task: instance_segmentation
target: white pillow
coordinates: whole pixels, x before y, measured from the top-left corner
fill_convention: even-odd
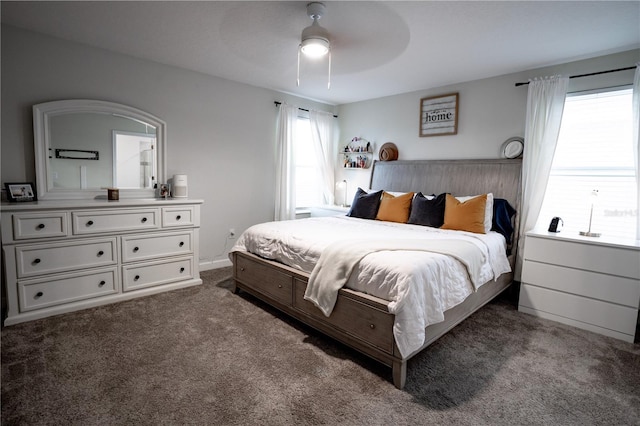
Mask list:
[[[493,209],[493,193],[487,193],[487,197],[485,209],[484,228],[486,233],[490,232],[492,227]],[[463,202],[481,195],[470,196],[455,197],[458,201]]]

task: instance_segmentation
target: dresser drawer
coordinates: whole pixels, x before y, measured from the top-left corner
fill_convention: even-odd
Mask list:
[[[48,243],[16,246],[17,275],[21,278],[85,268],[112,265],[117,263],[117,253],[116,238],[106,238],[98,240],[84,240],[67,242]]]
[[[536,262],[528,260],[523,268],[521,282],[560,291],[579,295],[636,308],[640,305],[640,281],[628,278],[610,275]]]
[[[237,255],[235,264],[236,272],[236,279],[245,285],[287,306],[291,306],[292,302],[292,276],[276,270],[270,267]]]
[[[63,237],[68,235],[67,227],[68,217],[67,212],[50,212],[46,213],[21,213],[12,215],[13,233],[14,240],[20,240],[53,237]]]
[[[106,270],[69,274],[19,282],[20,312],[28,311],[81,300],[118,293],[117,267]]]
[[[121,239],[122,243],[122,261],[126,262],[149,259],[157,257],[189,254],[193,252],[193,231],[186,231],[184,232],[177,232],[157,234],[123,236]]]
[[[527,236],[525,242],[524,259],[598,272],[636,279],[640,279],[639,254],[638,250],[609,246],[590,244],[580,242],[556,240],[548,238],[539,238]]]
[[[136,209],[138,210],[102,211],[76,211],[72,212],[72,224],[73,234],[80,235],[126,231],[155,229],[159,228],[159,209]]]
[[[558,292],[551,290],[530,285],[523,283],[521,287],[519,306],[555,315],[555,316],[592,325],[606,329],[612,330],[632,336],[635,334],[636,324],[639,310],[628,307],[570,294]]]
[[[310,316],[319,318],[341,329],[349,334],[381,349],[392,355],[394,346],[393,333],[394,318],[392,314],[380,310],[376,310],[360,302],[346,298],[341,298],[336,304],[331,314],[328,318],[312,303],[304,299],[304,295],[306,288],[306,282],[294,279],[294,307]]]
[[[123,291],[130,291],[139,289],[193,278],[194,262],[193,257],[184,257],[186,258],[173,259],[122,266],[123,286]]]
[[[184,206],[178,207],[162,207],[162,224],[164,228],[171,227],[195,226],[195,218],[194,207]]]

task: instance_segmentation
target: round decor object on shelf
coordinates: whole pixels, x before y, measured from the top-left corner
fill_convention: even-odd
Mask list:
[[[519,157],[522,155],[524,147],[524,139],[520,137],[513,137],[506,140],[502,146],[502,153],[503,157],[510,159],[514,159]]]
[[[391,142],[387,142],[380,147],[379,154],[379,159],[382,161],[392,161],[398,159],[398,150],[395,144]]]

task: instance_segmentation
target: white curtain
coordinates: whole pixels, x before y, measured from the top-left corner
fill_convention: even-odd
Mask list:
[[[522,196],[519,239],[515,275],[516,280],[520,281],[525,234],[535,227],[542,204],[557,143],[568,85],[569,77],[553,76],[545,78],[534,79],[529,81],[526,116],[525,143],[523,158],[522,183]]]
[[[276,131],[276,182],[275,205],[275,221],[295,219],[295,171],[294,154],[298,111],[298,107],[282,103],[279,109],[279,113]]]
[[[633,95],[632,99],[633,107],[632,125],[633,129],[633,133],[632,137],[634,158],[635,162],[636,189],[637,193],[637,200],[636,239],[640,240],[640,139],[640,63],[639,61],[636,65],[633,87]]]
[[[337,153],[334,141],[334,125],[335,121],[333,114],[319,111],[309,110],[312,141],[318,162],[318,166],[323,199],[324,204],[334,205],[334,193],[335,179],[334,172]]]

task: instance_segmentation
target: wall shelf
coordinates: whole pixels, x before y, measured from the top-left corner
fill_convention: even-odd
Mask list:
[[[373,153],[373,148],[371,143],[366,139],[354,137],[347,145],[343,147],[340,153],[343,168],[348,169],[367,169],[371,166]]]

